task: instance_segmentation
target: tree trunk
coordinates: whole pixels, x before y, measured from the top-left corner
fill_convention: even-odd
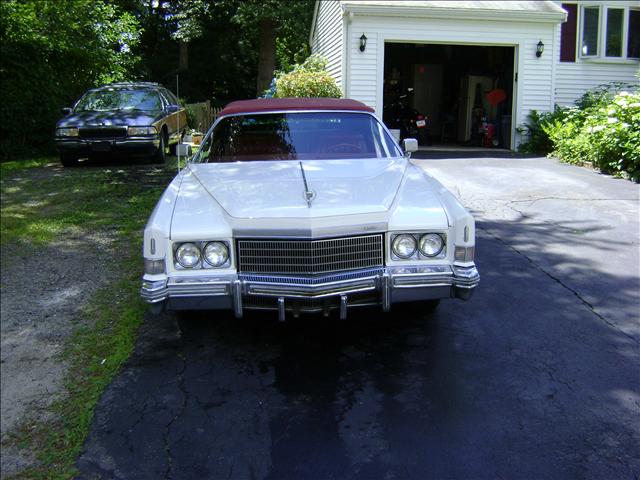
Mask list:
[[[189,59],[188,56],[189,51],[188,50],[188,43],[181,39],[179,41],[179,70],[182,71],[188,70]]]
[[[265,90],[269,87],[274,73],[276,61],[276,24],[273,20],[265,19],[260,21],[259,25],[260,31],[260,38],[259,57],[257,81],[257,96],[262,95]]]

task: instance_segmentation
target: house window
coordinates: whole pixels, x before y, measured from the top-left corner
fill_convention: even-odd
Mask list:
[[[607,14],[606,24],[605,47],[605,55],[608,57],[622,57],[623,27],[624,9],[614,8],[609,8],[606,10]]]
[[[582,13],[583,13],[582,32],[581,53],[583,57],[596,56],[598,55],[598,47],[600,8],[598,7],[584,7]]]
[[[640,9],[618,5],[612,7],[593,5],[585,5],[580,8],[578,22],[580,29],[579,56],[588,59],[615,60],[636,59],[640,57]],[[572,7],[577,8],[574,4],[562,5],[568,13],[567,21],[561,28],[561,61],[572,61],[570,49],[571,38],[571,21]]]
[[[627,58],[640,58],[640,10],[630,9],[629,12],[627,50]]]

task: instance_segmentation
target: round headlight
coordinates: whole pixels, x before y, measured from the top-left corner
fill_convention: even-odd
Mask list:
[[[228,248],[224,243],[220,242],[210,242],[205,246],[204,251],[204,258],[206,262],[210,265],[214,267],[219,267],[225,264],[229,257]]]
[[[406,234],[402,234],[395,237],[392,243],[392,249],[395,255],[401,258],[405,259],[411,257],[415,252],[417,247],[415,238],[411,235]]]
[[[199,264],[201,257],[200,249],[193,243],[184,243],[180,245],[176,251],[176,260],[182,267],[187,268],[193,268]]]
[[[420,239],[419,246],[421,253],[428,257],[432,257],[437,255],[441,252],[444,247],[444,243],[443,239],[440,235],[431,233],[423,235]]]

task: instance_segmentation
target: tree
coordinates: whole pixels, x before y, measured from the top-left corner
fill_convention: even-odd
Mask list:
[[[245,31],[249,30],[258,31],[259,35],[258,69],[256,83],[256,91],[259,96],[267,89],[273,77],[277,59],[277,44],[281,53],[285,54],[290,53],[296,54],[308,52],[307,41],[315,0],[245,0],[238,5],[233,20]]]
[[[135,16],[104,0],[87,1],[74,0],[41,1],[35,0],[1,0],[0,5],[0,73],[3,100],[0,104],[0,116],[3,120],[0,129],[0,155],[4,158],[15,155],[18,150],[28,147],[50,145],[54,123],[59,117],[60,108],[69,104],[89,87],[129,78],[139,59],[133,52],[139,41],[139,25]]]

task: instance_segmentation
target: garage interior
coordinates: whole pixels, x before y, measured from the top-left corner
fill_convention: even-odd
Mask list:
[[[423,115],[427,116],[428,140],[421,144],[497,148],[510,148],[514,82],[514,47],[429,44],[397,43],[385,43],[383,119],[389,129],[400,129],[402,138],[409,136],[402,124],[402,117]]]

